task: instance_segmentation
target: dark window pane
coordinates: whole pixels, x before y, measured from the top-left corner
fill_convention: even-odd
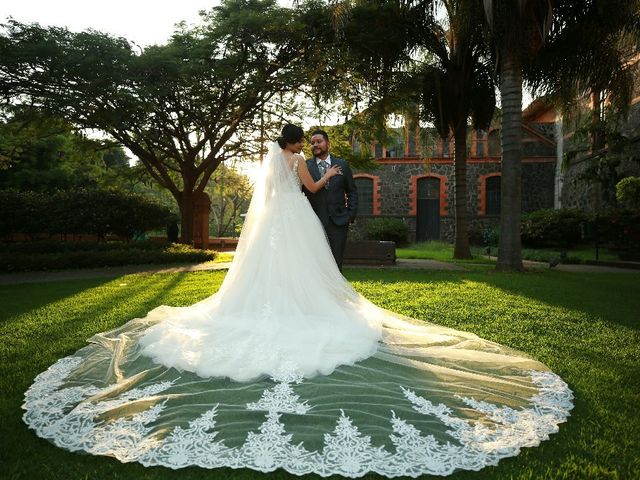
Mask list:
[[[389,143],[385,146],[387,146],[387,157],[394,158],[404,157],[404,128],[395,128]]]
[[[476,133],[476,156],[479,157],[483,157],[484,155],[484,140],[486,133],[484,130],[477,130]]]
[[[416,156],[417,154],[416,147],[415,136],[414,132],[409,131],[409,137],[409,156]]]
[[[355,179],[356,186],[358,191],[358,213],[364,215],[373,215],[373,180],[369,178],[364,177],[360,177]]]
[[[447,138],[443,139],[442,140],[442,146],[443,144],[442,152],[442,156],[445,157],[449,157],[450,153],[449,150],[450,144],[448,136]]]
[[[492,130],[488,137],[489,156],[501,156],[501,141],[500,134],[498,130]]]
[[[383,154],[382,153],[382,144],[376,142],[375,147],[375,157],[378,158],[382,158]]]
[[[500,214],[500,207],[501,185],[500,187],[501,177],[499,176],[494,176],[486,179],[486,215],[496,215]]]

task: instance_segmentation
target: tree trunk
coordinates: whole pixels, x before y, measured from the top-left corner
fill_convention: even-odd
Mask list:
[[[179,201],[179,205],[181,216],[181,228],[180,243],[189,245],[193,245],[194,217],[195,212],[194,197],[193,191],[185,190],[181,192],[181,197]]]
[[[521,213],[521,199],[522,119],[522,66],[521,61],[517,54],[504,52],[501,73],[502,129],[501,133],[502,155],[500,233],[498,259],[496,269],[503,271],[523,271],[520,231]]]
[[[463,121],[465,125],[458,128],[454,131],[455,150],[454,152],[455,184],[455,242],[453,258],[458,259],[468,259],[472,258],[469,244],[469,237],[468,233],[469,225],[467,189],[467,136],[466,117]]]
[[[181,216],[181,231],[180,242],[189,245],[193,245],[195,210],[195,196],[194,192],[195,188],[195,176],[189,172],[182,171],[183,189],[178,200]]]

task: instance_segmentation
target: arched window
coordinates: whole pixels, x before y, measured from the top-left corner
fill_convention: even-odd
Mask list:
[[[448,135],[446,139],[441,139],[442,143],[442,157],[449,157],[450,155],[450,138]]]
[[[374,215],[374,179],[367,177],[356,177],[354,178],[358,192],[358,213],[362,215]]]
[[[383,147],[381,143],[377,142],[375,144],[375,157],[378,158],[382,158],[383,156]]]
[[[492,130],[488,136],[488,145],[489,153],[488,151],[489,156],[501,156],[501,147],[500,130]]]
[[[486,215],[499,215],[501,202],[500,203],[501,193],[501,177],[498,175],[486,178]]]
[[[477,130],[476,133],[476,157],[484,157],[485,153],[484,149],[485,143],[484,138],[486,134],[487,133],[483,130]]]

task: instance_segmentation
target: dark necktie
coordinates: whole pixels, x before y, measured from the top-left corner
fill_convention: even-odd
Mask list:
[[[319,168],[321,175],[321,179],[325,175],[328,168],[329,168],[329,164],[324,160],[322,160],[319,164]],[[327,181],[324,186],[324,188],[328,188],[328,184],[329,182]]]

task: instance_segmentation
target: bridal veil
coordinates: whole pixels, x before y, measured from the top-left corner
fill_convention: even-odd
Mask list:
[[[180,468],[185,466],[247,468],[266,472],[281,468],[292,473],[358,477],[372,471],[386,476],[446,475],[461,469],[477,470],[546,440],[569,415],[573,395],[564,381],[542,364],[521,353],[471,334],[408,318],[377,307],[355,291],[337,269],[320,224],[303,194],[295,170],[285,159],[277,144],[273,144],[261,169],[232,266],[217,294],[188,307],[159,307],[117,329],[95,335],[84,348],[60,360],[37,377],[25,396],[23,420],[40,436],[65,449],[115,457],[121,461]]]

